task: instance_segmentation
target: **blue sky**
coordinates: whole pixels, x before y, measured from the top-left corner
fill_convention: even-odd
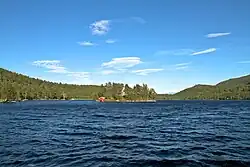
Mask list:
[[[31,76],[53,81],[80,84],[100,84],[109,81],[129,83],[129,84],[146,83],[160,93],[176,92],[196,84],[214,84],[225,79],[250,74],[250,0],[211,0],[207,1],[195,0],[118,0],[76,0],[72,1],[68,0],[22,0],[0,0],[0,67]]]

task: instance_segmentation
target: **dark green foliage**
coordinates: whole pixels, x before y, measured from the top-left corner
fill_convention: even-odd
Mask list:
[[[157,99],[166,99],[187,100],[202,100],[200,99],[209,100],[250,100],[250,75],[231,79],[218,83],[217,85],[197,85],[193,87],[189,88],[188,88],[173,95],[158,95]]]
[[[4,69],[0,68],[0,99],[4,100],[8,100],[39,99],[97,99],[100,97],[104,96],[108,99],[118,100],[123,99],[129,99],[133,100],[144,99],[151,99],[155,98],[156,93],[153,89],[149,89],[146,84],[142,85],[144,86],[136,85],[133,89],[127,85],[125,85],[125,95],[123,95],[122,91],[124,87],[124,84],[118,83],[110,83],[110,82],[100,86],[94,85],[75,85],[58,83],[54,83],[37,79],[31,78],[23,75],[8,71]]]
[[[110,82],[100,86],[94,85],[75,85],[58,83],[54,83],[37,79],[32,78],[19,74],[8,71],[4,69],[0,68],[0,99],[4,100],[41,99],[97,99],[103,96],[108,99],[115,100],[146,100],[150,99],[183,100],[189,99],[193,100],[197,99],[218,100],[250,100],[250,75],[238,78],[231,79],[221,82],[214,86],[208,85],[197,85],[172,95],[164,94],[157,94],[154,89],[150,88],[145,84],[141,85],[137,84],[133,87],[128,86],[130,85],[119,83],[112,83]]]
[[[103,89],[101,86],[91,85],[71,85],[58,83],[54,83],[37,79],[32,78],[19,74],[8,71],[1,68],[0,69],[0,99],[14,100],[31,99],[69,99],[73,98],[80,99],[90,99],[93,92],[99,92]]]
[[[147,84],[143,84],[142,86],[138,84],[137,84],[132,88],[127,85],[125,85],[125,94],[124,98],[127,100],[132,100],[136,99],[137,100],[148,100],[155,99],[156,95],[156,93],[154,89],[150,88],[148,88]]]
[[[146,100],[155,99],[156,93],[154,89],[150,88],[148,88],[147,84],[143,84],[142,86],[138,84],[136,84],[132,89],[128,84],[116,83],[112,83],[108,82],[104,87],[104,91],[98,93],[95,97],[100,97],[104,96],[106,99],[115,100]]]

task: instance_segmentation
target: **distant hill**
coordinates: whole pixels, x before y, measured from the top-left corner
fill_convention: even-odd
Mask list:
[[[176,100],[199,99],[205,99],[234,100],[250,100],[250,75],[245,76],[237,78],[233,78],[219,83],[215,85],[201,85],[199,84],[181,91],[177,93],[173,94],[157,94],[154,89],[150,88],[145,84],[141,85],[136,84],[134,87],[130,87],[126,84],[118,83],[112,83],[110,82],[103,85],[75,85],[69,84],[55,83],[38,79],[33,78],[20,74],[13,72],[0,68],[0,101],[6,99],[12,100],[33,99],[96,99],[101,96],[105,96],[109,99],[117,100],[116,99],[140,100],[147,99],[163,99]],[[124,91],[122,94],[122,89]],[[122,95],[124,92],[124,96]]]
[[[69,84],[55,83],[43,80],[33,78],[20,74],[13,72],[0,68],[0,101],[10,100],[37,99],[96,99],[101,96],[105,96],[106,98],[116,100],[121,98],[126,99],[132,100],[145,99],[154,99],[156,95],[155,89],[149,88],[146,84],[138,85],[138,84],[131,88],[127,84],[125,85],[121,83],[113,83],[109,82],[104,85],[77,85]],[[122,90],[124,90],[124,96],[122,96]]]
[[[207,99],[230,100],[250,100],[250,75],[248,75],[243,77],[228,79],[230,80],[223,81],[215,85],[196,85],[190,88],[188,88],[177,93],[172,95],[161,95],[156,98],[160,99],[163,97],[166,99],[177,99],[181,100],[190,99]]]
[[[0,99],[9,99],[13,100],[24,99],[60,99],[75,98],[88,99],[92,97],[93,96],[93,92],[99,92],[103,91],[104,88],[100,86],[92,85],[72,85],[59,83],[55,83],[29,77],[24,75],[9,71],[2,68],[0,68]]]
[[[241,86],[249,85],[250,81],[250,75],[245,75],[247,76],[237,77],[239,78],[234,78],[227,80],[221,82],[216,85],[218,87],[233,88]]]

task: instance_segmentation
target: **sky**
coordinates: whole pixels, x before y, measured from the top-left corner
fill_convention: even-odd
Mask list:
[[[127,83],[131,85],[145,83],[152,87],[159,93],[173,93],[197,84],[215,84],[226,79],[250,74],[250,0],[211,0],[207,1],[195,0],[97,0],[19,0],[0,0],[0,67],[33,77],[56,82],[75,84],[101,84],[109,81]]]

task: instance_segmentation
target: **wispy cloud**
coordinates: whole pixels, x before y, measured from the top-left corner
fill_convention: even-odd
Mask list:
[[[32,65],[45,68],[50,70],[47,72],[59,73],[67,73],[67,69],[61,65],[59,60],[37,60],[39,61],[34,61],[32,64]]]
[[[248,61],[240,61],[236,63],[245,64],[249,64],[250,62],[250,60],[246,60]]]
[[[131,19],[139,23],[144,24],[147,22],[142,18],[140,17],[131,17]]]
[[[116,42],[117,41],[113,39],[109,39],[105,41],[105,43],[110,44],[112,44]]]
[[[179,67],[175,67],[174,70],[181,70],[189,68],[189,66],[177,66]]]
[[[70,76],[80,79],[81,78],[89,78],[89,72],[69,72],[67,73],[69,77]]]
[[[139,17],[130,17],[126,18],[122,18],[112,19],[113,20],[109,19],[99,20],[94,22],[89,25],[89,29],[90,29],[93,35],[99,35],[99,36],[107,34],[110,30],[111,22],[112,24],[117,23],[125,23],[131,20],[137,22],[135,23],[145,24],[146,22],[143,18]]]
[[[169,55],[178,56],[185,55],[189,55],[193,52],[195,51],[191,49],[178,49],[176,50],[161,50],[156,52],[155,55]]]
[[[216,51],[216,48],[211,48],[201,51],[195,52],[190,55],[194,55],[192,56],[197,55],[198,55],[211,53]]]
[[[69,71],[68,69],[61,65],[61,61],[59,60],[39,60],[32,62],[32,65],[39,67],[41,67],[49,70],[45,72],[48,72],[62,74],[66,75],[67,76],[73,77],[73,78],[78,80],[81,79],[87,79],[89,76],[89,72],[79,72]]]
[[[165,69],[158,68],[156,69],[144,69],[132,71],[132,73],[134,73],[138,75],[143,75],[143,76],[147,75],[151,73],[160,72],[158,71],[162,71]]]
[[[110,29],[110,22],[112,21],[108,20],[100,20],[98,21],[97,21],[91,24],[89,27],[93,35],[103,35],[107,34]]]
[[[78,42],[79,45],[84,46],[92,46],[97,45],[95,43],[88,41],[84,41],[82,42]]]
[[[211,33],[206,35],[207,38],[214,38],[224,36],[230,35],[232,33],[230,32],[222,32],[220,33]]]
[[[171,67],[171,70],[181,70],[189,68],[189,65],[193,62],[185,62],[187,63],[182,63],[176,64]]]
[[[111,61],[102,63],[102,67],[111,68],[120,69],[124,69],[132,67],[142,63],[141,59],[138,57],[123,57],[119,58],[113,58]]]
[[[173,71],[184,70],[190,68],[190,64],[192,64],[192,62],[186,62],[184,63],[180,63],[166,66],[165,69],[167,71]]]
[[[182,63],[176,64],[173,66],[177,66],[177,67],[190,65],[192,62],[188,62],[186,63]]]
[[[174,56],[189,55],[196,55],[205,54],[213,52],[217,51],[216,50],[216,48],[211,48],[201,51],[199,51],[197,52],[192,49],[185,49],[169,50],[161,50],[156,52],[155,55],[167,55],[165,56],[170,55]]]
[[[108,75],[117,73],[117,71],[111,70],[105,70],[101,71],[101,74],[104,75]]]

